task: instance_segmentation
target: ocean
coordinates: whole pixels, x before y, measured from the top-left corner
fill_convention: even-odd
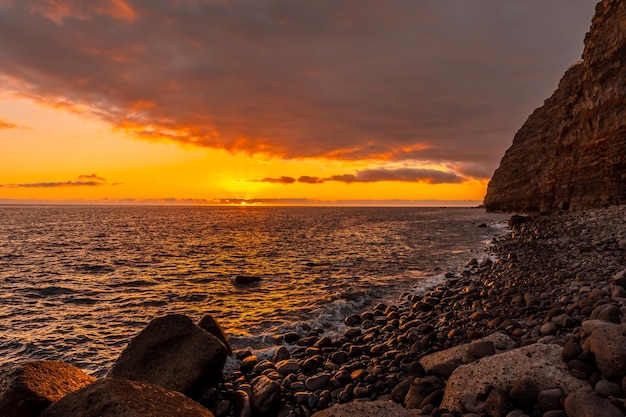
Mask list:
[[[211,313],[223,327],[234,349],[266,350],[274,344],[274,336],[289,332],[307,333],[310,329],[323,329],[329,336],[344,331],[343,318],[379,302],[398,304],[409,293],[417,293],[442,283],[446,272],[458,273],[468,259],[488,256],[484,250],[490,239],[505,232],[507,216],[471,208],[278,207],[67,206],[0,206],[0,363],[37,359],[63,360],[99,377],[105,375],[130,339],[152,319],[169,313],[183,313],[196,320]],[[233,278],[240,276],[261,279],[252,285],[236,285]]]

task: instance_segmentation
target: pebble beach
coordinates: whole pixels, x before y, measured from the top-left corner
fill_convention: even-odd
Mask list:
[[[617,206],[577,213],[531,218],[514,218],[511,232],[493,241],[488,259],[470,259],[459,273],[451,273],[444,284],[421,295],[405,295],[397,305],[380,304],[362,314],[346,317],[345,322],[349,327],[341,338],[326,338],[322,329],[314,329],[304,339],[292,334],[279,335],[272,358],[262,359],[244,350],[235,353],[241,362],[239,368],[222,384],[208,393],[204,400],[217,416],[246,415],[245,398],[258,398],[253,408],[264,407],[258,399],[262,393],[268,405],[280,404],[276,416],[307,416],[336,404],[352,402],[389,401],[403,405],[415,415],[521,417],[526,415],[552,417],[599,415],[624,415],[624,363],[626,356],[615,355],[613,364],[599,363],[598,353],[591,353],[590,334],[597,328],[622,329],[626,311],[626,256],[626,206]],[[542,386],[541,381],[525,378],[497,387],[490,383],[480,384],[474,397],[461,398],[450,410],[443,407],[453,403],[447,398],[446,385],[457,367],[483,360],[497,353],[512,352],[534,346],[546,347],[558,353],[559,365],[569,377],[563,384],[572,384],[583,399],[577,399],[565,386]],[[595,404],[589,414],[582,414],[581,406],[572,406],[575,400]],[[618,340],[618,353],[625,350],[623,338]],[[451,356],[437,354],[455,351]],[[607,411],[595,415],[603,406]]]

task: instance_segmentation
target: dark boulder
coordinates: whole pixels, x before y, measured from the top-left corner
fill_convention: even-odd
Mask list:
[[[608,379],[620,380],[626,376],[626,324],[622,324],[617,326],[604,327],[596,329],[592,332],[590,339],[590,347],[595,356],[596,364],[604,376]]]
[[[211,315],[206,315],[199,321],[198,327],[206,331],[214,336],[222,342],[226,348],[228,356],[232,355],[232,349],[224,332],[220,325],[217,322]]]
[[[111,371],[110,375],[158,385],[170,390],[181,392],[191,397],[198,397],[207,386],[221,381],[223,367],[227,356],[227,350],[223,343],[211,334],[199,328],[185,315],[168,315],[154,320],[132,340],[120,356]]]
[[[214,417],[211,412],[192,400],[177,392],[168,391],[161,387],[150,384],[118,378],[105,378],[85,387],[66,396],[46,409],[41,417],[149,417]]]
[[[6,364],[0,367],[0,416],[7,417],[26,417],[37,416],[51,403],[59,400],[68,394],[81,388],[97,380],[86,374],[81,370],[73,366],[57,361],[34,361],[20,364]]]

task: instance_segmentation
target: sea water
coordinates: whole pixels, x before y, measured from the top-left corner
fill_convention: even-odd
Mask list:
[[[99,377],[105,374],[131,338],[153,318],[171,313],[183,313],[196,320],[211,313],[224,329],[234,349],[269,347],[277,334],[322,329],[330,335],[343,331],[343,318],[378,302],[395,303],[402,293],[421,291],[442,282],[445,272],[458,272],[469,258],[488,256],[483,250],[493,236],[503,233],[505,216],[473,208],[277,207],[49,206],[0,206],[0,363],[34,359],[63,360]],[[250,286],[233,283],[236,276],[254,277],[260,280]]]

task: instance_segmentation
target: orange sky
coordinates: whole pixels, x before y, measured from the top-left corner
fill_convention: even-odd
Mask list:
[[[211,1],[44,0],[0,1],[0,202],[137,202],[220,203],[244,199],[283,204],[480,204],[490,175],[527,115],[551,93],[564,69],[579,57],[595,1],[558,1],[548,4],[535,0],[515,5],[482,0],[489,8],[480,12],[455,1],[444,4],[363,2]]]

